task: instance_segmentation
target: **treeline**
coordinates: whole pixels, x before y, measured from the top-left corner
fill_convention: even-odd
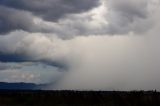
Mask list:
[[[129,92],[111,91],[53,91],[29,90],[0,90],[0,106],[68,106],[75,106],[79,105],[82,106],[86,105],[93,106],[160,106],[160,93],[155,91],[133,91]]]

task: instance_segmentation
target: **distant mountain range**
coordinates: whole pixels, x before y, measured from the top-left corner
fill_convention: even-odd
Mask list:
[[[0,89],[13,90],[41,90],[45,85],[46,84],[41,84],[27,83],[19,82],[21,83],[14,83],[0,82]]]

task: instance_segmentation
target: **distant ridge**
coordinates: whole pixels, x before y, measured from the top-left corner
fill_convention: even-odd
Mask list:
[[[0,89],[13,90],[40,90],[46,85],[41,84],[29,83],[20,82],[16,83],[12,83],[4,82],[0,82]]]

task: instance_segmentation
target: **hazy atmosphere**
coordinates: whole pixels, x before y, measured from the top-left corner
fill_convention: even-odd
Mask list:
[[[42,89],[61,90],[137,90],[160,90],[160,11],[160,0],[0,0],[0,82],[18,83],[19,82],[39,84],[47,84]]]

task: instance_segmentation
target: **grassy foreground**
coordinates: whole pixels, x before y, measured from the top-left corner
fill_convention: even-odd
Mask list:
[[[83,105],[90,106],[160,106],[160,93],[155,91],[146,91],[148,92],[140,91],[123,92],[113,91],[42,91],[22,90],[0,90],[0,106],[85,106]]]

